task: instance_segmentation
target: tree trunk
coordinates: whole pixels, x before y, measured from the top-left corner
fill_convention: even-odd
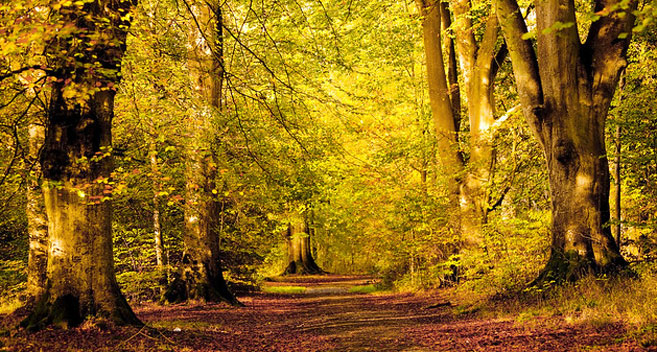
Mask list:
[[[159,192],[161,191],[161,184],[159,180],[160,174],[159,166],[157,160],[157,150],[156,143],[153,139],[149,144],[149,152],[151,171],[153,179],[152,185],[153,187],[153,235],[157,269],[161,273],[162,277],[161,280],[163,285],[166,286],[168,282],[168,274],[165,267],[164,258],[164,253],[163,238],[161,229],[160,214],[159,208],[160,208]]]
[[[621,216],[621,167],[622,147],[621,143],[622,131],[620,123],[617,123],[615,137],[615,158],[614,162],[615,166],[615,190],[614,194],[615,204],[615,216],[616,224],[615,228],[616,236],[615,241],[620,250],[621,244],[621,233],[622,229]],[[623,91],[625,83],[625,75],[622,73],[619,84],[619,94],[621,101],[623,98]]]
[[[621,232],[622,228],[621,219],[621,126],[617,125],[616,129],[615,142],[616,145],[615,156],[615,217],[617,222],[615,228],[616,226],[616,242],[618,247],[621,248]]]
[[[466,87],[466,92],[470,130],[470,157],[467,164],[467,172],[461,193],[462,205],[465,209],[463,222],[465,231],[473,233],[471,237],[478,241],[482,239],[481,227],[487,220],[488,213],[490,209],[490,192],[487,188],[491,177],[491,164],[494,150],[493,141],[493,127],[495,120],[495,107],[493,93],[494,83],[498,65],[495,50],[499,29],[497,18],[493,12],[487,19],[485,31],[483,37],[477,47],[472,31],[472,24],[467,21],[469,27],[457,31],[459,55],[463,64],[462,70]],[[467,18],[470,14],[457,12],[457,16]],[[463,42],[468,42],[473,44],[465,46]],[[456,5],[456,10],[463,7]]]
[[[451,176],[448,184],[450,201],[454,206],[457,220],[451,220],[451,226],[459,231],[465,243],[469,246],[475,245],[481,242],[481,225],[485,222],[490,206],[490,193],[485,188],[489,180],[493,149],[492,144],[492,130],[494,119],[493,83],[499,67],[497,60],[504,59],[504,52],[500,55],[495,53],[499,27],[496,16],[491,14],[486,23],[486,29],[480,43],[476,42],[470,17],[470,6],[468,1],[452,1],[456,19],[453,25],[456,36],[456,45],[467,103],[471,136],[470,157],[466,164],[459,150],[458,143],[460,112],[460,98],[458,82],[456,78],[456,57],[451,39],[447,46],[448,77],[445,76],[445,65],[442,51],[440,30],[450,25],[450,17],[448,4],[429,0],[416,0],[423,18],[423,31],[429,87],[429,94],[438,144],[439,157],[445,169]],[[447,77],[451,87],[447,88]]]
[[[42,177],[40,165],[38,164],[39,152],[43,143],[45,131],[44,126],[35,123],[29,126],[29,156],[32,169],[30,173],[27,191],[27,206],[26,213],[28,221],[29,249],[28,266],[27,289],[28,299],[30,303],[36,302],[45,293],[47,274],[48,244],[48,225],[43,194],[41,187],[41,181]]]
[[[236,306],[242,305],[229,290],[223,275],[219,247],[220,209],[215,183],[217,178],[216,155],[212,147],[212,142],[215,132],[209,117],[222,111],[222,90],[224,75],[222,12],[218,1],[204,2],[192,3],[188,9],[194,18],[191,22],[197,24],[190,29],[189,36],[188,66],[194,87],[202,99],[187,123],[190,142],[187,150],[186,177],[185,229],[184,238],[185,252],[183,260],[184,267],[181,275],[174,280],[165,294],[165,299],[171,302],[178,302],[186,300],[223,301]]]
[[[187,153],[186,181],[185,232],[183,237],[185,250],[183,261],[183,270],[179,277],[175,278],[164,295],[167,300],[174,303],[190,300],[210,301],[212,302],[223,301],[236,306],[242,305],[228,289],[224,276],[221,264],[218,227],[219,229],[218,216],[220,210],[218,203],[212,196],[213,187],[216,176],[216,167],[212,164],[211,157],[199,150]]]
[[[636,3],[631,3],[627,11],[619,7],[592,24],[585,43],[581,44],[576,23],[574,3],[555,0],[537,2],[537,21],[538,45],[535,52],[531,42],[522,38],[528,30],[515,0],[498,0],[497,5],[498,14],[509,49],[523,112],[544,150],[549,173],[552,202],[552,247],[547,264],[535,283],[577,279],[588,273],[616,273],[627,264],[622,257],[607,225],[609,218],[609,169],[606,155],[604,130],[608,109],[622,70],[626,63],[625,59],[629,38],[618,38],[621,33],[630,34],[634,19],[631,12]],[[611,10],[615,5],[616,1],[597,1],[595,11]],[[576,25],[557,30],[553,28],[556,23],[573,23]]]
[[[458,74],[459,74],[454,40],[447,33],[447,29],[452,25],[451,14],[448,2],[441,2],[440,5],[441,27],[443,34],[442,38],[444,55],[447,59],[447,76],[449,87],[450,95],[449,95],[452,108],[452,113],[454,121],[455,131],[460,131],[461,115],[461,94],[458,79]]]
[[[564,278],[568,280],[574,280],[590,272],[608,272],[625,263],[607,225],[609,221],[609,170],[604,141],[604,132],[591,136],[583,140],[582,132],[591,127],[590,122],[583,119],[581,124],[574,123],[570,126],[553,126],[552,131],[555,144],[550,144],[546,151],[549,174],[552,205],[552,249],[548,263],[541,276],[540,280],[551,280]],[[554,110],[548,119],[553,119],[566,114],[569,107],[563,106]],[[584,101],[585,97],[579,97]]]
[[[417,0],[417,6],[423,18],[422,25],[430,103],[432,114],[438,157],[444,173],[448,175],[447,184],[448,197],[454,209],[449,219],[450,227],[456,231],[460,231],[461,223],[461,215],[459,211],[460,197],[460,188],[463,177],[464,168],[462,157],[458,147],[456,124],[458,120],[453,115],[454,111],[450,98],[450,89],[447,85],[447,79],[442,50],[441,33],[441,7],[438,1],[428,0]]]
[[[112,190],[107,184],[97,181],[109,179],[112,166],[110,150],[111,144],[111,122],[113,111],[114,90],[105,90],[95,93],[86,106],[77,105],[69,108],[62,95],[62,85],[54,87],[48,118],[48,127],[41,162],[45,182],[44,191],[45,205],[48,219],[49,247],[47,263],[47,282],[45,293],[30,316],[22,323],[29,328],[38,328],[51,323],[64,326],[76,326],[89,316],[100,316],[118,324],[141,324],[122,295],[115,278],[113,262],[111,223],[111,203],[107,197]]]
[[[288,249],[288,265],[284,272],[284,275],[295,274],[304,275],[323,274],[324,272],[316,263],[312,255],[310,237],[312,231],[305,220],[295,219],[288,224],[286,240]]]
[[[77,325],[90,316],[98,316],[117,324],[141,324],[121,293],[114,274],[111,223],[111,187],[108,181],[112,172],[111,141],[111,126],[116,85],[119,81],[120,63],[125,51],[126,30],[129,25],[127,13],[132,3],[126,1],[97,1],[86,2],[81,6],[71,4],[52,11],[57,13],[60,23],[73,28],[72,32],[66,30],[66,37],[55,37],[45,48],[50,73],[54,79],[51,85],[51,97],[46,118],[46,132],[41,160],[45,206],[48,222],[49,246],[46,271],[47,283],[44,293],[32,312],[21,324],[30,328],[39,328],[49,324],[68,326]],[[98,40],[89,42],[88,36],[95,36]]]

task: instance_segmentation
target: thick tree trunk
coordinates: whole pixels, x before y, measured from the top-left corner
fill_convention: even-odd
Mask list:
[[[186,300],[217,301],[223,301],[236,306],[241,305],[228,288],[222,272],[218,230],[219,226],[218,217],[220,210],[217,201],[211,196],[216,175],[216,168],[208,155],[199,150],[189,151],[186,174],[187,190],[185,212],[185,221],[183,270],[181,276],[174,280],[165,294],[165,298],[170,302],[181,302]]]
[[[185,251],[183,273],[169,286],[164,298],[171,302],[178,302],[186,300],[223,301],[236,306],[242,305],[230,291],[223,276],[219,247],[220,210],[215,183],[217,177],[216,156],[212,146],[213,134],[212,123],[209,119],[212,114],[221,112],[222,87],[224,78],[222,12],[218,1],[191,3],[189,11],[194,18],[192,22],[198,24],[190,29],[189,38],[188,64],[195,89],[203,99],[188,121],[188,134],[192,138],[187,150],[186,179],[185,230],[184,237]]]
[[[295,274],[304,275],[323,274],[324,272],[316,263],[312,255],[310,236],[312,231],[305,220],[294,220],[288,226],[286,239],[288,250],[288,265],[283,275]]]
[[[581,125],[562,126],[556,125],[552,127],[553,142],[546,151],[549,174],[552,205],[552,242],[550,258],[539,280],[547,281],[563,279],[574,280],[588,273],[611,272],[626,264],[621,255],[608,226],[609,218],[609,170],[604,141],[604,133],[586,136],[581,135],[583,130],[589,133],[590,123],[583,119]],[[546,117],[551,120],[568,112],[564,106],[552,112],[556,116]],[[581,97],[581,101],[585,101],[586,97]]]
[[[608,109],[624,65],[629,38],[618,38],[621,33],[629,35],[634,19],[631,12],[636,3],[631,1],[629,9],[615,8],[616,1],[596,1],[596,11],[610,11],[591,25],[586,42],[581,44],[576,23],[574,3],[555,0],[548,0],[537,3],[537,48],[535,52],[531,42],[521,38],[528,30],[515,0],[497,0],[498,14],[509,49],[523,112],[544,150],[549,173],[552,202],[552,242],[551,253],[546,266],[535,283],[577,279],[588,273],[616,273],[627,264],[621,256],[608,226],[609,214],[609,169],[605,146],[605,125]],[[558,30],[551,29],[557,22],[576,25]]]
[[[122,295],[115,278],[113,262],[111,223],[111,203],[106,197],[111,188],[98,180],[109,180],[112,164],[110,152],[114,91],[106,90],[94,94],[87,106],[68,106],[62,95],[62,86],[54,87],[48,119],[48,126],[41,162],[45,182],[44,191],[45,205],[48,219],[49,247],[47,263],[47,283],[45,292],[33,312],[22,324],[30,328],[39,328],[48,324],[76,326],[89,316],[99,316],[118,324],[141,324]]]
[[[48,222],[49,246],[46,271],[47,281],[45,291],[32,312],[21,324],[30,328],[39,328],[49,324],[68,326],[77,325],[90,316],[101,317],[117,324],[141,324],[120,292],[114,273],[112,245],[110,196],[113,188],[108,183],[112,171],[111,128],[115,90],[119,81],[120,63],[125,49],[126,29],[129,25],[127,13],[131,5],[130,1],[107,1],[95,0],[80,5],[69,3],[56,10],[60,22],[75,29],[66,33],[66,37],[55,37],[46,47],[46,55],[50,73],[54,79],[51,86],[51,97],[46,118],[46,133],[41,159],[45,205]],[[98,39],[90,42],[90,35]]]
[[[26,213],[28,221],[29,249],[28,266],[27,289],[28,299],[30,303],[36,302],[42,295],[45,291],[47,276],[48,242],[48,225],[43,194],[41,187],[41,181],[42,177],[41,168],[38,162],[40,149],[43,144],[45,130],[43,126],[38,124],[32,124],[29,128],[29,146],[30,162],[32,165],[27,190],[27,206]]]

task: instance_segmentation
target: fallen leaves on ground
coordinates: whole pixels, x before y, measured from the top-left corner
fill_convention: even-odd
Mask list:
[[[317,277],[294,277],[267,283],[269,285],[292,285],[323,289],[308,290],[303,294],[287,294],[254,293],[240,298],[247,307],[235,308],[220,304],[185,304],[169,306],[146,304],[134,307],[135,312],[146,325],[142,328],[128,327],[111,327],[100,329],[92,324],[68,330],[48,329],[34,333],[14,328],[20,317],[15,315],[5,317],[0,327],[0,351],[178,351],[182,352],[203,351],[279,351],[284,352],[329,351],[602,351],[650,351],[628,337],[625,327],[619,324],[599,326],[569,324],[558,317],[538,318],[530,323],[523,323],[510,319],[485,319],[472,315],[457,314],[451,304],[435,305],[446,300],[438,293],[434,295],[414,295],[406,293],[382,293],[372,294],[350,293],[345,287],[372,283],[369,277],[327,276]]]

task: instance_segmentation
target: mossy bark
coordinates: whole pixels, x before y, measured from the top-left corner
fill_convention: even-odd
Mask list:
[[[117,324],[141,324],[122,295],[115,278],[113,262],[111,223],[111,202],[106,198],[111,188],[98,180],[109,179],[112,166],[111,156],[108,152],[111,142],[111,125],[114,91],[106,90],[95,93],[85,106],[76,104],[70,107],[64,100],[61,86],[53,88],[50,110],[48,114],[48,126],[41,163],[45,181],[44,190],[45,207],[48,220],[49,245],[47,263],[47,282],[44,293],[31,314],[22,324],[28,328],[35,329],[51,324],[63,326],[76,326],[89,316],[103,317]]]
[[[127,14],[133,2],[124,0],[114,1],[97,0],[76,4],[65,4],[57,9],[51,9],[51,14],[74,30],[61,37],[56,36],[46,45],[47,68],[51,79],[49,107],[46,118],[46,133],[40,161],[44,180],[43,187],[49,239],[45,290],[31,314],[21,324],[33,330],[51,324],[75,326],[89,317],[100,317],[116,324],[141,324],[120,292],[114,273],[111,225],[111,187],[109,181],[112,169],[111,132],[116,85],[119,81],[121,60],[125,51],[125,41],[129,24]],[[99,39],[90,42],[91,36]]]

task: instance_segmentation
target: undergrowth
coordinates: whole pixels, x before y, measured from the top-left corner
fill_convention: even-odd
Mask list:
[[[657,345],[657,274],[654,270],[636,266],[634,270],[640,274],[638,279],[623,277],[614,278],[590,276],[573,283],[547,285],[539,287],[509,289],[493,288],[487,291],[476,291],[464,284],[451,292],[460,304],[455,310],[456,314],[476,312],[481,316],[514,318],[519,323],[529,323],[537,317],[558,317],[571,324],[586,324],[597,326],[619,323],[627,327],[627,337],[635,340],[645,347]]]
[[[26,277],[25,264],[23,261],[15,260],[0,260],[0,314],[8,314],[21,307],[23,303],[20,298],[20,294],[26,289]]]

